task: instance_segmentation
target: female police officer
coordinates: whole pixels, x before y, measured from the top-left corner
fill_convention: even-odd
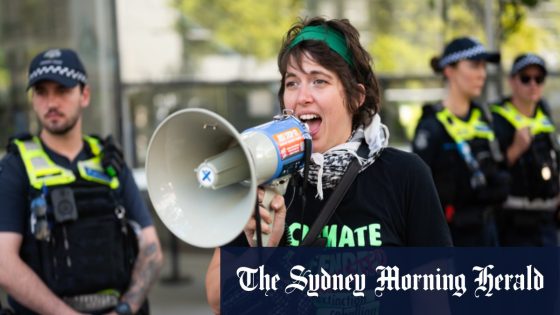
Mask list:
[[[431,64],[436,73],[442,73],[447,83],[445,99],[437,104],[424,106],[423,115],[417,127],[413,143],[413,150],[430,166],[443,208],[451,230],[454,245],[463,246],[489,246],[498,244],[493,215],[493,206],[500,203],[507,193],[507,175],[499,170],[498,163],[501,157],[495,141],[495,136],[485,117],[485,110],[472,100],[480,95],[486,79],[486,62],[499,62],[499,55],[487,52],[481,44],[472,38],[463,37],[455,39],[446,46],[440,58],[433,58]]]

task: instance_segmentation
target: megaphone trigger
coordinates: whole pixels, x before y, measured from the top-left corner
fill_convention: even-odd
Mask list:
[[[271,202],[275,195],[284,195],[286,191],[291,175],[287,175],[280,178],[273,180],[270,184],[263,186],[264,194],[261,204],[270,214],[271,220],[270,224],[271,230],[274,225],[275,214],[273,209],[271,207]],[[254,233],[253,239],[259,247],[268,246],[270,234],[258,233]],[[260,224],[266,224],[262,219]],[[258,205],[254,211],[258,212]]]

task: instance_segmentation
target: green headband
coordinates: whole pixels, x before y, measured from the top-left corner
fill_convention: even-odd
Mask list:
[[[327,46],[341,56],[349,65],[353,66],[352,58],[344,37],[341,33],[325,25],[317,25],[315,26],[307,26],[303,28],[300,32],[292,41],[289,45],[289,49],[293,48],[294,46],[303,41],[308,40],[316,40],[325,42]]]

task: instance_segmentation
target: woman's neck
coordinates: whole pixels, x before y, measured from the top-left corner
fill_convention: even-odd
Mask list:
[[[443,101],[443,105],[451,111],[455,115],[459,117],[465,117],[469,114],[471,100],[467,97],[463,96],[465,95],[455,90],[450,89],[448,94]]]

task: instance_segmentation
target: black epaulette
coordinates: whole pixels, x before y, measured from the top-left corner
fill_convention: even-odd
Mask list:
[[[541,108],[545,115],[546,114],[550,119],[552,118],[550,106],[549,105],[545,100],[541,99],[537,104],[537,106]]]
[[[543,112],[548,118],[553,125],[556,125],[552,115],[550,107],[547,102],[543,99],[542,99],[537,103],[537,107],[540,107]],[[556,135],[556,132],[551,132],[553,133],[549,133],[549,138],[554,150],[558,153],[559,151],[560,153],[560,143]]]
[[[491,103],[483,103],[471,102],[472,106],[475,108],[479,109],[482,114],[481,120],[487,123],[492,127],[493,122],[493,118],[491,113],[490,106]]]
[[[6,149],[7,152],[14,153],[18,153],[19,151],[17,147],[14,143],[15,140],[25,141],[30,140],[34,137],[34,135],[28,132],[21,132],[23,133],[18,133],[9,137],[8,143]]]
[[[494,120],[490,109],[489,104],[479,104],[473,102],[473,106],[477,108],[481,111],[482,115],[481,119],[487,123],[492,130],[494,130]],[[489,141],[489,146],[491,155],[493,159],[496,163],[502,163],[505,159],[505,158],[500,149],[499,143],[497,137],[494,137],[494,139]],[[503,99],[499,104],[504,104],[507,99]],[[494,103],[489,103],[492,104]]]
[[[433,104],[427,103],[422,106],[422,117],[426,117],[433,116],[438,112],[441,111],[442,107],[441,103]]]
[[[89,137],[95,138],[102,143],[105,140],[102,137],[97,134],[88,134]]]

